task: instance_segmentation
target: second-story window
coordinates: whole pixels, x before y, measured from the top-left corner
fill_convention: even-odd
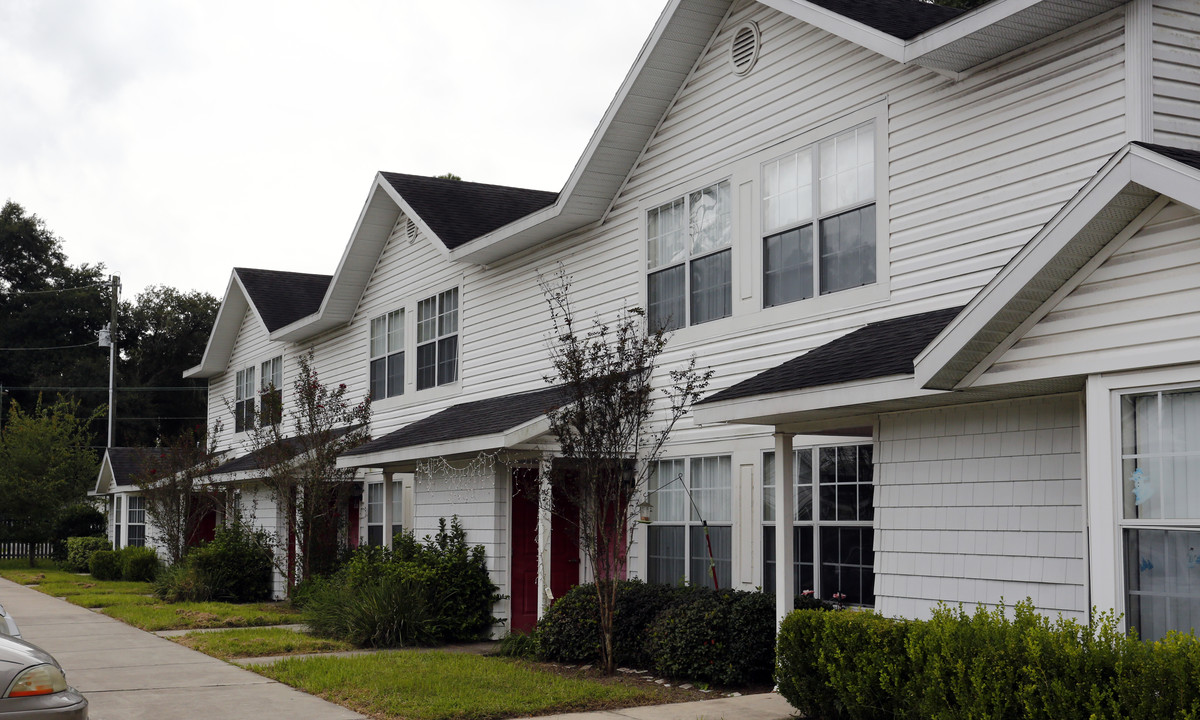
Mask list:
[[[762,167],[763,176],[762,197],[764,306],[769,307],[876,283],[875,133],[873,125],[863,125],[765,163]]]
[[[260,419],[265,424],[279,424],[282,419],[282,356],[278,356],[260,363]]]
[[[649,211],[647,217],[647,249],[648,253],[647,306],[648,321],[652,328],[675,329],[730,316],[732,311],[732,226],[730,181],[725,180],[675,199]]]
[[[420,301],[417,306],[417,336],[416,355],[417,390],[453,383],[457,380],[458,346],[458,289],[454,288]]]
[[[255,397],[257,389],[255,382],[255,369],[253,366],[236,372],[235,385],[234,421],[235,432],[244,432],[254,428],[255,406]]]
[[[405,314],[404,309],[400,309],[372,319],[370,325],[370,340],[369,347],[370,359],[369,384],[371,399],[376,400],[400,395],[404,392],[405,338],[404,334]]]

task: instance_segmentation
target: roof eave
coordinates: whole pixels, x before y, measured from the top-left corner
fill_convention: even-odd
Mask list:
[[[431,458],[446,458],[473,455],[494,449],[511,449],[549,432],[549,421],[544,415],[500,433],[494,433],[431,443],[426,443],[362,454],[338,456],[337,463],[338,468],[413,468],[419,461]]]
[[[257,312],[235,270],[231,272],[230,279],[202,357],[200,364],[184,371],[182,375],[183,379],[209,379],[225,371],[242,320],[247,310],[251,310],[258,318]]]

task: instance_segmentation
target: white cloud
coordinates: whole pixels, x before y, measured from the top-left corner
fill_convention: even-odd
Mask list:
[[[221,294],[234,265],[332,273],[377,169],[428,175],[453,172],[469,180],[557,190],[565,180],[660,13],[657,3],[635,0],[588,4],[543,0],[418,3],[372,0],[340,3],[188,0],[145,2],[106,0],[0,2],[0,193],[40,215],[63,239],[71,263],[102,262],[122,274],[127,294],[154,283]]]

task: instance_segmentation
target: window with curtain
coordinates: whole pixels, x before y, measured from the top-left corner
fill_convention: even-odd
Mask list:
[[[796,594],[810,589],[821,599],[832,600],[835,593],[844,594],[846,603],[868,607],[874,606],[873,543],[873,449],[871,444],[832,447],[802,448],[794,450],[793,479],[794,510],[792,535],[793,555],[793,587]],[[763,588],[774,593],[776,558],[775,545],[777,518],[774,495],[776,483],[774,452],[764,453],[763,478]]]
[[[726,180],[687,194],[651,210],[647,213],[647,249],[648,253],[647,312],[651,327],[671,330],[730,316],[732,311],[732,241],[731,182]]]
[[[234,428],[236,432],[243,432],[253,429],[255,420],[255,397],[257,388],[255,382],[255,367],[250,367],[237,371],[235,379]]]
[[[869,123],[766,162],[762,167],[763,303],[766,308],[874,283],[876,279],[875,150],[875,129]]]
[[[372,482],[367,484],[367,545],[383,545],[385,541],[383,512],[384,504],[384,484],[380,482]],[[393,487],[391,537],[403,531],[402,518],[402,483],[394,482]]]
[[[648,529],[648,581],[673,584],[682,581],[713,587],[709,550],[710,542],[719,588],[730,588],[732,579],[732,469],[729,455],[683,459],[661,460],[653,469],[649,482],[652,522]],[[706,538],[703,520],[708,522],[708,534]]]
[[[372,319],[370,323],[369,352],[369,389],[372,400],[379,400],[403,394],[404,388],[405,344],[405,311],[400,309]]]
[[[127,546],[145,546],[145,499],[141,496],[129,496],[127,506],[128,510],[127,525]]]
[[[457,380],[458,348],[458,308],[459,302],[458,289],[454,288],[420,301],[417,305],[417,390],[453,383]]]
[[[260,419],[266,423],[276,425],[280,423],[282,419],[282,356],[277,356],[261,363],[260,368],[260,385],[259,389],[260,401]]]
[[[1124,554],[1126,622],[1144,640],[1158,640],[1172,630],[1187,632],[1200,626],[1200,388],[1184,389],[1123,395],[1120,400],[1120,461],[1122,474],[1120,531]]]

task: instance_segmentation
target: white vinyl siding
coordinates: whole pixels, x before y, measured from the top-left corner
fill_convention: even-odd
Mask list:
[[[876,609],[887,616],[926,617],[938,602],[994,605],[1030,597],[1038,611],[1086,619],[1088,607],[1084,545],[1081,433],[1077,394],[881,415],[875,453]]]
[[[1166,207],[1035,324],[983,374],[979,384],[993,384],[1034,378],[1113,371],[1169,362],[1172,358],[1193,359],[1200,344],[1200,216],[1185,206],[1173,203]]]
[[[1153,97],[1152,106],[1154,130],[1153,139],[1156,143],[1181,148],[1200,149],[1200,7],[1192,0],[1155,0],[1153,11],[1153,44],[1152,53],[1153,75]]]

